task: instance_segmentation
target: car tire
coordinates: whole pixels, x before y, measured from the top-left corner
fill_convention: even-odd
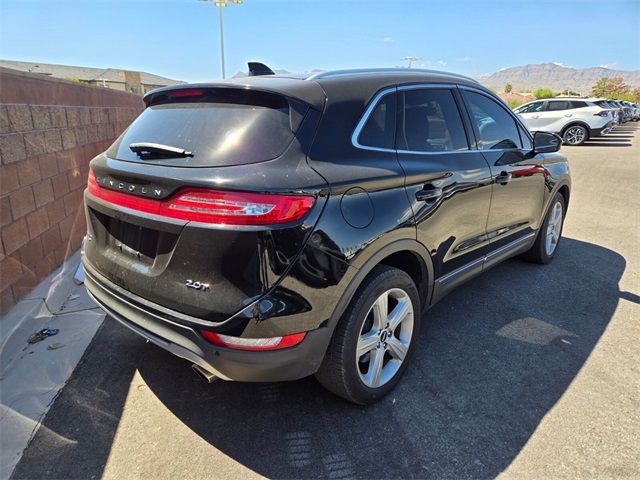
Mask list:
[[[589,137],[589,132],[587,128],[581,125],[571,125],[565,129],[562,136],[563,142],[567,145],[575,146],[582,145]]]
[[[523,254],[523,258],[533,263],[546,264],[550,263],[556,254],[559,243],[561,239],[566,209],[566,203],[562,194],[556,193],[553,199],[537,236],[536,240],[531,249]]]
[[[406,368],[417,341],[420,323],[420,298],[415,284],[410,276],[402,270],[384,265],[378,265],[371,271],[355,294],[346,310],[339,321],[316,378],[329,391],[351,402],[362,405],[374,403],[389,393],[399,381]],[[397,322],[394,329],[392,322]]]

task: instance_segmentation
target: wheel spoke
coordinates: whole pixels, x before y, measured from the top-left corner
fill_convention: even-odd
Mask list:
[[[368,385],[374,388],[380,386],[380,380],[381,374],[383,367],[384,353],[385,353],[384,349],[379,348],[372,351],[370,356],[369,367],[365,379]]]
[[[389,320],[390,330],[393,332],[400,324],[406,317],[410,310],[410,300],[400,300],[393,310],[389,315]]]
[[[373,306],[374,321],[374,325],[380,330],[386,327],[388,320],[388,295],[384,294],[379,297],[376,301]]]
[[[554,220],[554,224],[557,225],[561,222],[562,218],[562,209],[560,208],[556,208],[555,216]]]
[[[358,360],[364,355],[372,350],[379,342],[379,338],[378,331],[373,331],[374,330],[364,335],[360,336],[357,347],[357,354]]]
[[[394,357],[401,361],[405,359],[408,349],[408,345],[404,343],[399,339],[393,336],[388,343],[388,349],[390,354]]]

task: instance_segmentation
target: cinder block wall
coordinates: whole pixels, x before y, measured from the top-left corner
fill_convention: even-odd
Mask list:
[[[78,248],[86,230],[84,214],[81,204],[88,173],[88,163],[96,155],[105,150],[143,109],[142,97],[136,95],[57,79],[0,68],[0,312],[4,312],[28,292]]]

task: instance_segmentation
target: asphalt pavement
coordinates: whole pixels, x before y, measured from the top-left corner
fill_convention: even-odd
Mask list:
[[[563,238],[553,264],[540,266],[513,259],[476,278],[444,299],[424,316],[417,352],[397,390],[380,403],[369,407],[352,406],[322,389],[313,377],[290,383],[250,384],[218,382],[208,385],[191,371],[189,364],[134,335],[111,319],[105,322],[14,471],[13,478],[256,478],[493,478],[640,478],[640,309],[639,305],[640,159],[640,124],[632,123],[618,127],[613,134],[580,147],[563,147],[570,160],[574,184]]]

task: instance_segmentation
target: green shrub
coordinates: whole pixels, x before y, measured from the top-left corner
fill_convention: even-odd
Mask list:
[[[551,98],[555,97],[555,95],[550,89],[546,88],[539,88],[534,91],[533,94],[534,95],[536,99],[542,99]]]
[[[512,109],[514,109],[518,107],[524,103],[525,102],[515,99],[507,99],[506,102],[508,106]]]
[[[507,83],[504,87],[504,91],[505,93],[509,93],[511,92],[513,88],[511,84],[509,83]]]

